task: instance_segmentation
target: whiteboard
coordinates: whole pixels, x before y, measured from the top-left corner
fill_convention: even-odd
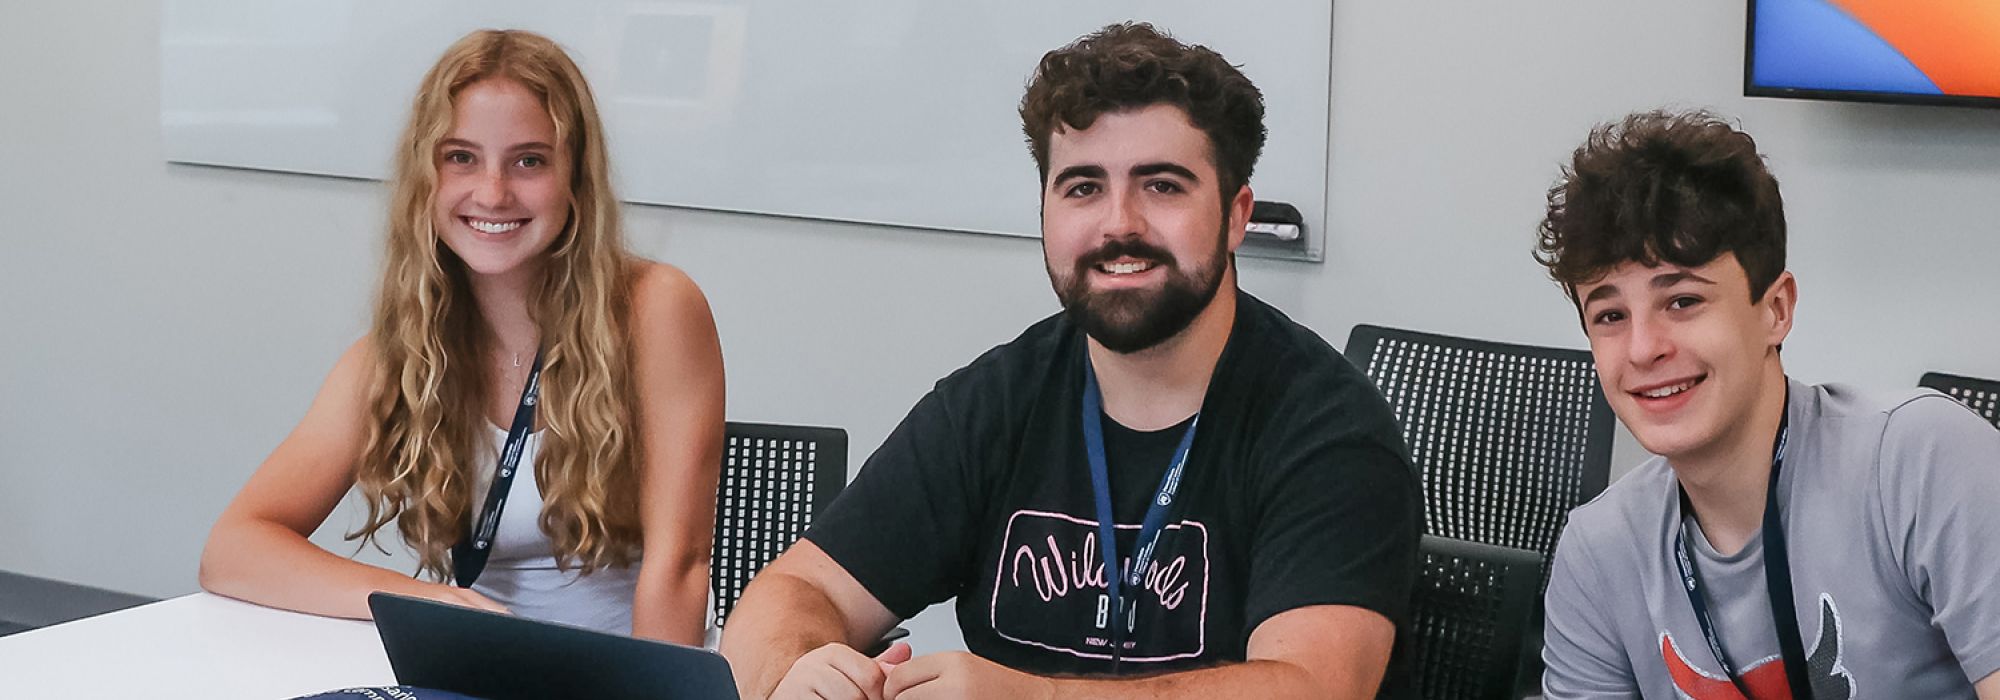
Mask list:
[[[963,2],[952,0],[769,0],[655,1],[163,0],[161,122],[169,161],[382,180],[421,76],[451,42],[477,27],[525,28],[548,35],[568,49],[591,82],[605,120],[619,196],[630,202],[1032,237],[1039,229],[1037,175],[1015,112],[1025,83],[1041,55],[1105,24],[1129,19],[1149,21],[1184,41],[1208,45],[1238,64],[1266,95],[1269,142],[1251,183],[1259,199],[1292,202],[1315,230],[1325,219],[1331,6],[1315,0],[1142,0]]]

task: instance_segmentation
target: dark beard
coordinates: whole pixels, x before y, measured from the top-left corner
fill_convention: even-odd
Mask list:
[[[1184,269],[1168,251],[1134,238],[1115,239],[1079,258],[1067,278],[1050,270],[1055,290],[1068,318],[1108,350],[1124,355],[1149,349],[1185,330],[1201,312],[1209,306],[1218,291],[1227,261],[1227,237],[1221,234],[1216,253],[1206,266]],[[1088,276],[1098,264],[1122,257],[1142,260],[1164,269],[1167,278],[1164,286],[1157,290],[1135,290],[1091,291]]]

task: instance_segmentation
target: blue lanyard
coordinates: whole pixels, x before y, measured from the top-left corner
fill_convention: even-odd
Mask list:
[[[1789,432],[1787,415],[1782,417],[1774,447],[1762,525],[1763,557],[1767,588],[1780,645],[1781,657],[1793,699],[1808,700],[1812,697],[1805,654],[1793,599],[1793,589],[1788,560],[1788,548],[1778,507],[1777,491]],[[1744,681],[1725,655],[1722,643],[1703,593],[1698,569],[1687,551],[1684,525],[1677,533],[1675,544],[1675,561],[1682,579],[1682,583],[1706,642],[1724,673],[1745,697],[1752,697]],[[1692,507],[1684,489],[1678,491],[1683,514],[1692,514]],[[1789,403],[1787,394],[1786,409],[1788,415]]]
[[[1179,443],[1143,519],[1130,567],[1122,576],[1118,574],[1119,560],[1115,538],[1115,526],[1103,434],[1102,398],[1094,372],[1087,354],[1084,359],[1085,389],[1082,400],[1082,427],[1090,470],[1097,521],[1099,546],[1104,565],[1110,616],[1111,652],[1114,675],[1122,655],[1124,637],[1129,625],[1136,624],[1123,591],[1142,589],[1146,573],[1157,553],[1169,512],[1175,500],[1200,417],[1198,411]]]
[[[470,588],[485,568],[497,530],[501,513],[511,488],[511,483],[525,448],[526,439],[533,429],[539,390],[539,375],[544,360],[539,350],[527,376],[519,405],[496,466],[496,473],[485,499],[485,505],[479,522],[464,540],[454,545],[452,559],[454,579],[460,587]]]

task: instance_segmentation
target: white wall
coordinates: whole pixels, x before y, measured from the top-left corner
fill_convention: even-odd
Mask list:
[[[1366,321],[1527,343],[1582,346],[1571,310],[1529,257],[1533,228],[1554,169],[1594,123],[1654,104],[1711,106],[1740,117],[1770,155],[1791,209],[1792,267],[1801,280],[1800,324],[1786,350],[1794,376],[1888,388],[1910,386],[1926,368],[2000,377],[2000,112],[1742,99],[1741,1],[1458,3],[1353,0],[1336,5],[1327,262],[1321,265],[1243,259],[1243,284],[1340,345],[1351,325]],[[297,418],[340,349],[363,330],[384,197],[377,183],[167,165],[161,161],[156,3],[87,1],[9,5],[0,24],[0,418],[0,568],[162,597],[190,591],[205,529],[243,480]],[[631,239],[645,253],[684,266],[710,294],[726,350],[732,418],[846,426],[857,465],[934,380],[1054,309],[1035,241],[638,207],[630,212]],[[950,622],[935,611],[914,626],[927,649],[957,645]]]

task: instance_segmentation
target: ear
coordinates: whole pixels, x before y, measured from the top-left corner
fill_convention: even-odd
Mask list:
[[[1789,270],[1782,272],[1766,291],[1759,303],[1767,329],[1766,343],[1772,347],[1780,346],[1792,330],[1795,319],[1794,314],[1797,297],[1796,279]]]
[[[1226,229],[1229,233],[1228,238],[1228,250],[1234,254],[1245,238],[1255,200],[1251,189],[1246,183],[1237,192],[1229,203]]]

